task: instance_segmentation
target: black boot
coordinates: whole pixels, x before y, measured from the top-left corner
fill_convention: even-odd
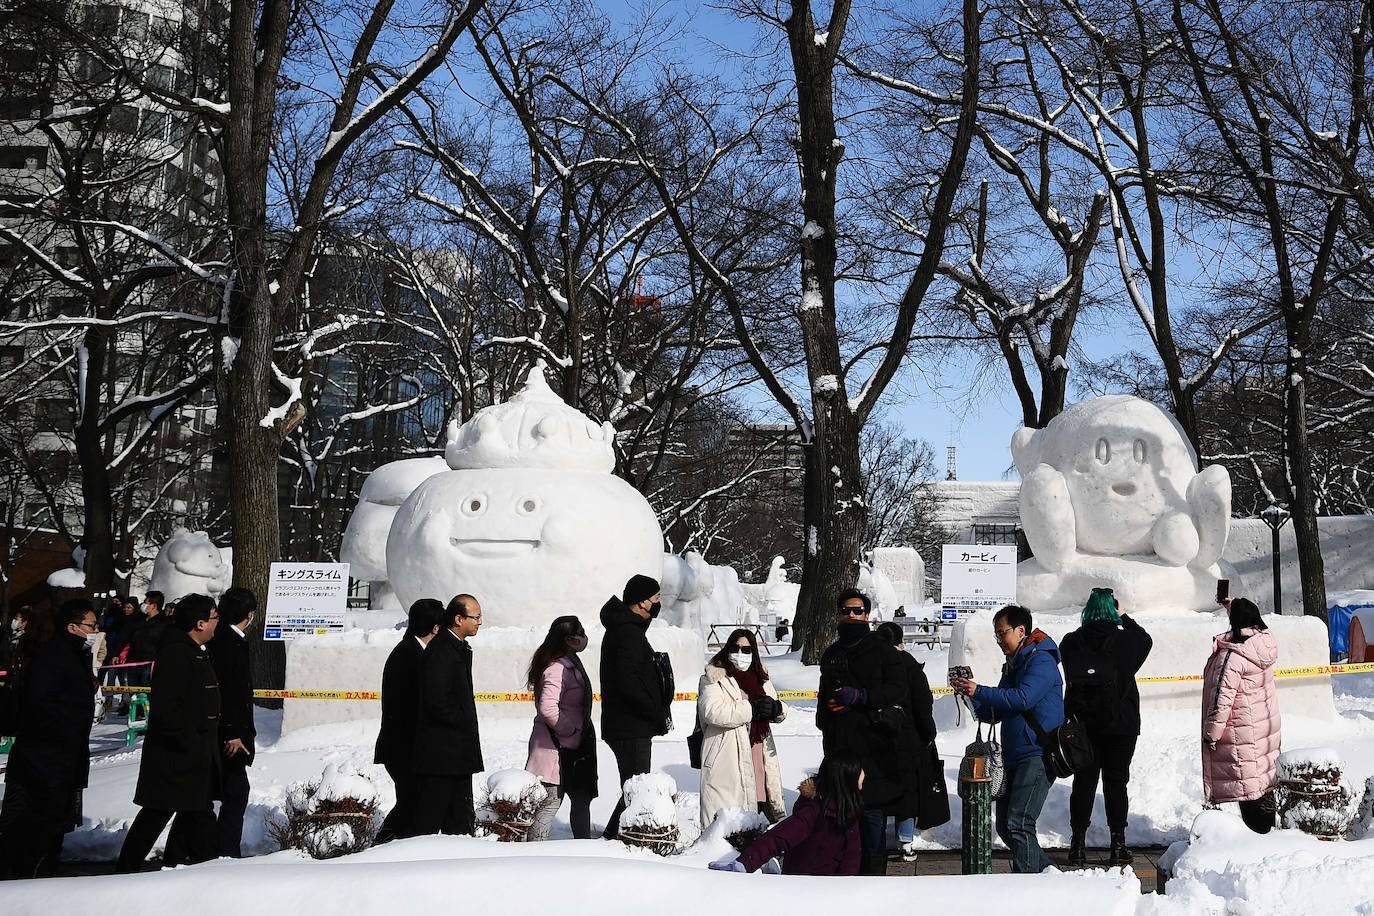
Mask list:
[[[887,866],[885,850],[882,854],[864,856],[861,860],[860,876],[885,876],[887,873]]]
[[[1087,863],[1085,843],[1085,838],[1083,833],[1074,833],[1071,839],[1071,843],[1067,863],[1069,867],[1084,867]]]
[[[1130,865],[1134,859],[1133,854],[1126,845],[1123,833],[1115,833],[1111,834],[1111,841],[1109,857],[1109,865],[1114,867]]]

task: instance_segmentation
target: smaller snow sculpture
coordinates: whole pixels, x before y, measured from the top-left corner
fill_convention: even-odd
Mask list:
[[[149,588],[163,592],[166,602],[176,601],[189,594],[198,593],[218,598],[232,585],[232,566],[224,561],[220,549],[215,546],[207,533],[177,527],[156,556]]]
[[[897,606],[901,603],[892,582],[885,573],[868,562],[861,562],[857,579],[856,587],[871,599],[875,619],[890,619]]]
[[[756,622],[757,613],[746,602],[738,574],[732,567],[710,565],[699,554],[690,550],[683,558],[669,553],[664,555],[663,574],[660,579],[664,621],[672,625],[704,633],[711,623]],[[751,614],[756,620],[749,621]]]
[[[1165,609],[1213,610],[1218,563],[1228,536],[1231,492],[1229,475],[1223,466],[1211,466],[1199,472],[1195,453],[1175,420],[1154,404],[1131,396],[1105,396],[1083,401],[1067,409],[1041,430],[1022,427],[1013,437],[1010,449],[1023,480],[1020,498],[1022,524],[1035,557],[1019,565],[1018,599],[1031,610],[1044,611],[1081,605],[1094,586],[1112,587],[1122,606],[1133,613]]]
[[[672,777],[664,773],[649,773],[632,777],[624,783],[625,808],[620,821],[619,839],[629,845],[648,849],[660,855],[668,855],[676,851],[679,837],[677,818],[678,808],[675,799],[677,787]]]
[[[795,612],[800,586],[789,582],[783,557],[778,556],[773,559],[764,587],[764,596],[767,612],[776,619],[783,617],[791,618]]]
[[[896,605],[904,606],[911,612],[925,603],[925,567],[919,553],[913,547],[878,547],[873,549],[871,561],[874,569],[885,574],[892,584],[895,594]]]
[[[399,507],[420,484],[435,474],[449,469],[443,457],[433,456],[398,460],[381,465],[370,473],[362,486],[357,505],[350,517],[341,542],[339,560],[349,564],[351,578],[372,582],[372,605],[377,608],[396,609],[401,607],[389,583],[386,567],[386,548],[390,528]]]
[[[537,810],[548,795],[538,776],[521,769],[502,769],[489,774],[484,795],[477,813],[477,824],[498,838],[498,842],[523,842],[527,836]]]

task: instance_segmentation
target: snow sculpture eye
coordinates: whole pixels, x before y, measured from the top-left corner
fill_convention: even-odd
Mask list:
[[[478,493],[466,497],[462,505],[462,510],[464,514],[473,517],[479,516],[485,512],[488,502],[486,495]]]
[[[1095,448],[1095,456],[1100,463],[1105,465],[1110,462],[1111,456],[1111,450],[1110,443],[1104,438],[1098,438]]]
[[[1147,455],[1146,445],[1142,439],[1136,439],[1133,444],[1133,453],[1136,461],[1141,464],[1145,463]]]
[[[535,497],[526,497],[517,504],[517,512],[522,515],[532,515],[539,507],[539,500]]]

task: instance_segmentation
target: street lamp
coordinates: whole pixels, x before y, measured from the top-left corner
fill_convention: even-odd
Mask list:
[[[1259,513],[1260,517],[1271,530],[1271,549],[1273,572],[1273,606],[1275,614],[1282,614],[1280,553],[1279,536],[1280,530],[1290,517],[1290,513],[1273,502]]]

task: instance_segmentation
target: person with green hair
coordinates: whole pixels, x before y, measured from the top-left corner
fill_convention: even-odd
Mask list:
[[[1122,614],[1111,588],[1094,588],[1082,611],[1080,627],[1066,635],[1060,644],[1066,683],[1065,715],[1081,722],[1095,750],[1095,763],[1074,773],[1070,801],[1071,842],[1068,863],[1070,867],[1087,865],[1086,840],[1100,775],[1110,836],[1109,866],[1129,865],[1134,857],[1125,843],[1130,767],[1140,731],[1140,695],[1134,678],[1151,652],[1152,637],[1128,615]]]

